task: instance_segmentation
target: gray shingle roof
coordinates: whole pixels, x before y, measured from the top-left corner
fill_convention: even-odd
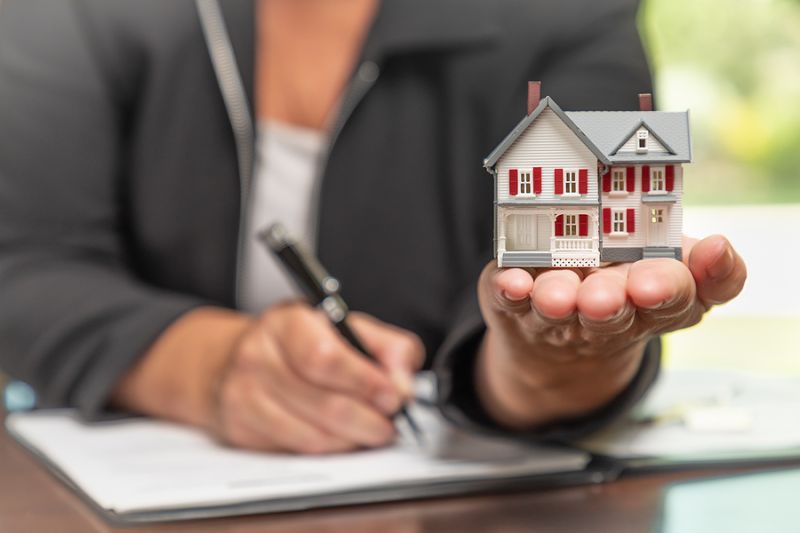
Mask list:
[[[537,117],[549,106],[561,119],[604,164],[627,163],[670,162],[680,163],[691,161],[691,142],[689,129],[688,112],[630,111],[589,111],[565,112],[549,97],[544,97],[531,115],[526,115],[491,153],[484,159],[484,168],[490,169]],[[617,150],[629,139],[642,124],[672,153],[628,153],[616,154]]]
[[[606,157],[610,163],[644,162],[688,162],[692,159],[688,111],[680,112],[638,111],[580,111],[565,113],[576,125]],[[650,152],[641,154],[635,153],[616,153],[620,147],[643,124],[672,154]]]

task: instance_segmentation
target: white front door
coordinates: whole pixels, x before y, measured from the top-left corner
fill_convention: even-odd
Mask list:
[[[537,240],[536,215],[532,214],[513,214],[509,216],[509,238],[507,241],[507,250],[526,251],[532,251],[537,249]]]
[[[667,242],[667,228],[669,211],[667,207],[663,206],[652,206],[647,209],[648,217],[648,246],[666,246]]]

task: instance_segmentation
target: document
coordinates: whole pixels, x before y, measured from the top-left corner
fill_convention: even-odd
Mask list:
[[[412,435],[401,435],[394,447],[319,457],[249,452],[225,447],[197,429],[163,421],[141,418],[89,424],[80,421],[71,410],[50,410],[11,414],[5,422],[8,431],[108,518],[124,523],[293,510],[339,505],[418,498],[522,487],[604,482],[615,479],[621,472],[659,468],[684,468],[707,464],[776,463],[800,457],[800,379],[764,377],[729,372],[665,371],[649,395],[625,420],[569,447],[540,446],[509,438],[489,437],[466,432],[444,420],[438,410],[421,403],[411,406],[411,413],[423,430],[425,444],[419,447]],[[421,399],[434,398],[430,390]]]
[[[355,494],[349,501],[365,501],[414,497],[412,488],[426,489],[419,494],[430,494],[430,488],[464,482],[523,478],[547,473],[582,471],[590,458],[583,451],[533,446],[509,440],[489,438],[467,434],[451,426],[435,410],[415,406],[412,415],[421,423],[426,442],[424,447],[419,447],[411,437],[401,437],[394,447],[338,455],[313,457],[250,452],[228,448],[195,429],[167,422],[141,418],[90,424],[83,423],[69,410],[47,411],[8,415],[7,429],[102,509],[119,516],[129,513],[207,508],[256,502],[277,502],[271,509],[282,510],[331,504],[327,497]]]

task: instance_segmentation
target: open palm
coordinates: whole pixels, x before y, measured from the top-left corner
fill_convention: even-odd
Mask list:
[[[485,343],[484,365],[495,377],[489,388],[503,387],[503,377],[488,366],[497,364],[504,376],[513,376],[518,383],[506,388],[530,394],[537,386],[553,388],[553,384],[571,384],[579,398],[561,397],[560,408],[548,418],[546,409],[519,422],[539,422],[565,415],[578,415],[609,400],[625,386],[637,369],[646,340],[655,335],[691,326],[699,322],[711,306],[729,301],[741,291],[746,278],[745,264],[724,236],[712,236],[700,241],[684,237],[683,262],[672,259],[652,259],[588,269],[499,269],[494,262],[485,268],[479,283],[479,296],[482,312],[489,329]],[[503,402],[524,410],[524,401],[513,399],[513,393],[505,392]],[[581,382],[594,377],[592,388]],[[531,385],[530,391],[519,383]]]

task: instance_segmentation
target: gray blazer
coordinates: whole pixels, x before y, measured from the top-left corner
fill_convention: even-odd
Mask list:
[[[236,306],[237,237],[253,147],[237,145],[193,1],[189,0],[6,0],[0,13],[0,367],[36,387],[43,405],[73,405],[90,417],[103,411],[110,389],[165,327],[183,313],[199,305]],[[480,270],[492,256],[492,183],[480,161],[526,112],[526,80],[543,80],[543,89],[565,109],[634,109],[637,93],[651,91],[650,75],[635,27],[636,0],[491,0],[385,0],[370,32],[342,106],[316,201],[317,253],[341,282],[350,305],[420,334],[441,380],[440,397],[446,414],[463,422],[492,427],[473,393],[473,356],[485,328],[478,309],[475,286]],[[616,401],[592,416],[543,429],[535,437],[561,437],[595,429],[626,409],[651,384],[658,367],[658,345],[652,343],[636,380]],[[252,111],[254,40],[252,0],[223,0],[222,11]]]

